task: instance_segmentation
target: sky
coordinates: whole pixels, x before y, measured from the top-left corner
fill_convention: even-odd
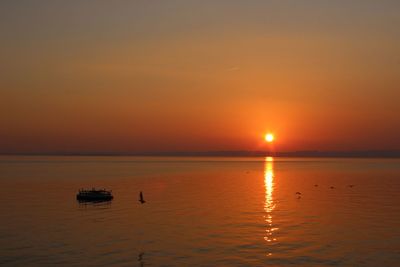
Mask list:
[[[400,0],[369,1],[288,0],[270,1],[67,1],[0,1],[0,153],[131,152],[251,150],[271,149],[262,138],[267,131],[275,134],[273,149],[280,151],[315,150],[325,151],[380,150],[400,150]]]

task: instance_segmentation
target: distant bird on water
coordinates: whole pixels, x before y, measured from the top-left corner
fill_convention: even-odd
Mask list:
[[[142,191],[140,191],[139,197],[139,201],[142,205],[143,204],[147,201],[144,200]]]
[[[318,187],[318,184],[313,185],[316,187]]]
[[[301,192],[297,192],[294,194],[298,195],[301,195]]]
[[[138,259],[138,260],[140,264],[140,266],[144,266],[144,263],[143,258],[144,252],[143,252],[139,254]]]
[[[355,186],[352,184],[347,186],[351,188]]]
[[[335,187],[333,186],[331,186],[330,189],[335,189]]]

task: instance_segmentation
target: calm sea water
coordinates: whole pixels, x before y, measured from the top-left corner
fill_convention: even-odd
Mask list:
[[[148,158],[126,157],[0,157],[0,201],[0,265],[7,266],[216,266],[400,266],[400,159],[340,159],[234,158]],[[74,198],[79,188],[92,186],[112,189],[115,199],[105,203],[79,204]],[[143,191],[147,203],[141,205],[138,201],[139,191]]]

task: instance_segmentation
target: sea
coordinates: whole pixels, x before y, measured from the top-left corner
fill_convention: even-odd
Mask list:
[[[0,266],[299,266],[400,266],[400,159],[318,158],[236,157],[136,157],[114,156],[0,156]],[[78,202],[75,197],[80,188],[94,188],[112,190],[114,200],[106,202]],[[143,205],[138,201],[141,190],[146,201]]]

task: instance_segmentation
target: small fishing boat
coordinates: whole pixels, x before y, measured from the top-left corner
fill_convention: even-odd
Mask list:
[[[113,199],[112,193],[111,189],[110,191],[103,189],[97,189],[93,188],[89,190],[85,189],[80,189],[76,197],[78,201],[109,201]]]

